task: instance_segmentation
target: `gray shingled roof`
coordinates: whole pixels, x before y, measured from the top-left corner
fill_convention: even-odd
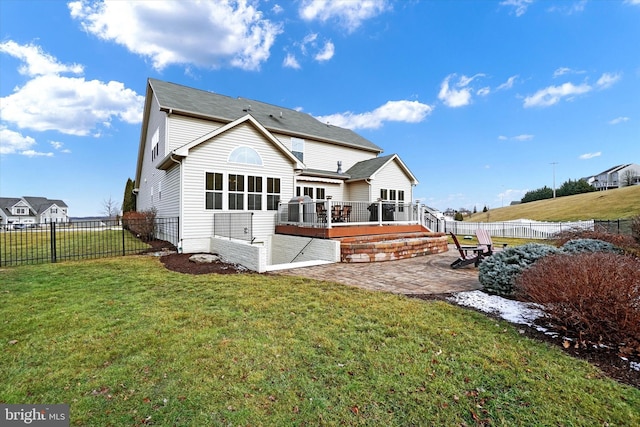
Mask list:
[[[4,211],[7,216],[11,216],[11,212],[10,208],[20,201],[22,199],[18,198],[12,198],[0,197],[0,210]]]
[[[246,115],[250,114],[268,130],[301,137],[311,137],[348,146],[361,148],[379,153],[383,151],[380,147],[369,141],[351,130],[322,123],[309,114],[245,98],[234,98],[159,80],[150,78],[149,83],[160,105],[164,109],[217,119],[230,122]]]
[[[393,154],[387,156],[379,157],[359,162],[354,165],[346,171],[346,174],[350,175],[351,180],[357,180],[368,179],[386,163],[390,159],[395,155]]]
[[[63,208],[68,207],[62,200],[53,200],[42,197],[23,196],[23,199],[33,207],[35,211],[39,214],[43,212],[55,203],[59,207]]]

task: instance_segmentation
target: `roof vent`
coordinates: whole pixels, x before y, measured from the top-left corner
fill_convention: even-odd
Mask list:
[[[242,110],[246,112],[251,111],[251,105],[247,105],[247,107]]]
[[[343,173],[342,168],[342,163],[341,161],[337,161],[337,172],[338,174],[342,174]]]

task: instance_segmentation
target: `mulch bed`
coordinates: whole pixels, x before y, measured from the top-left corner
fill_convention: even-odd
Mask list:
[[[599,368],[605,375],[622,383],[630,385],[640,389],[640,371],[631,369],[628,362],[621,359],[619,349],[614,347],[606,348],[589,345],[576,347],[572,345],[566,347],[562,338],[555,338],[526,325],[518,325],[518,330],[524,335],[535,340],[542,341],[559,348],[571,356],[585,360]],[[196,263],[188,260],[194,254],[179,254],[174,252],[160,257],[161,262],[169,270],[187,274],[256,274],[237,265],[219,261],[201,264]],[[175,248],[165,242],[152,242],[152,248],[147,252],[170,251],[175,251]],[[447,300],[448,294],[428,295],[406,295],[410,297],[426,300],[441,300],[452,303]],[[639,357],[630,357],[630,359],[640,362],[640,355],[634,355]],[[567,336],[566,332],[557,331],[560,337]],[[540,324],[552,332],[548,324]],[[481,312],[486,315],[493,316],[487,313]],[[574,339],[572,343],[578,341]]]
[[[557,332],[557,337],[546,334],[532,327],[525,325],[516,325],[521,334],[535,340],[542,341],[560,349],[571,356],[584,360],[596,366],[607,376],[620,382],[640,389],[640,371],[629,368],[629,362],[622,359],[620,350],[617,346],[603,347],[591,345],[573,345],[579,341],[577,337],[573,337],[565,331],[554,330],[552,326],[546,323],[543,319],[539,319],[537,323],[551,332]],[[448,300],[451,294],[408,295],[406,296],[425,300],[441,300],[453,304],[455,303]],[[640,354],[626,355],[630,361],[640,362]],[[462,307],[468,309],[475,310],[483,314],[498,319],[502,319],[498,316],[469,307]],[[565,341],[562,337],[571,338],[570,345],[566,346]]]

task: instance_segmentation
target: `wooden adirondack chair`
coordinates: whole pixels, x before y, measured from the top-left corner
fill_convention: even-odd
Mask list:
[[[476,229],[476,236],[479,243],[479,247],[483,247],[485,256],[489,256],[494,253],[495,247],[491,237],[488,231],[483,229]],[[502,244],[503,250],[508,244]]]
[[[461,256],[451,264],[451,268],[456,269],[472,264],[477,267],[481,261],[483,257],[484,248],[480,246],[460,245],[460,244],[456,236],[453,232],[449,232]]]

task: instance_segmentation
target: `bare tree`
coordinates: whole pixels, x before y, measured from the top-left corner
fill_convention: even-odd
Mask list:
[[[114,218],[119,215],[120,209],[120,207],[118,203],[109,196],[109,198],[103,201],[103,213],[109,218]]]
[[[622,174],[621,181],[621,185],[625,187],[628,186],[634,185],[638,180],[638,175],[635,171],[631,170],[627,170]]]

